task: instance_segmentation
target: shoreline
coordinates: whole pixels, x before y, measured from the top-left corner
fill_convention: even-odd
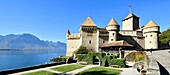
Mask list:
[[[9,74],[20,72],[31,70],[42,68],[53,66],[58,65],[65,64],[65,62],[57,62],[55,63],[50,63],[37,65],[30,66],[26,67],[18,68],[13,69],[5,70],[0,71],[0,75],[4,75]]]

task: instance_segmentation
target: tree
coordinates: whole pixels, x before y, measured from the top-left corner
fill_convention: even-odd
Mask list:
[[[78,50],[75,51],[75,54],[86,54],[90,51],[84,46],[80,46]]]
[[[169,44],[170,42],[170,29],[167,30],[163,32],[162,33],[159,37],[159,39],[162,45],[163,44]]]

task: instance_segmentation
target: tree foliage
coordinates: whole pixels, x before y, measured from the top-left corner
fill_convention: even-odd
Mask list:
[[[84,46],[80,46],[78,50],[75,51],[75,54],[88,54],[89,50]]]
[[[159,39],[161,43],[162,44],[166,44],[170,43],[170,30],[169,29],[163,32],[162,33],[159,37]]]

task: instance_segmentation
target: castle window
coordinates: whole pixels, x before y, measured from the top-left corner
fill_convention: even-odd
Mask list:
[[[151,35],[150,35],[151,37],[153,36]]]
[[[152,41],[148,42],[151,43],[151,42]]]
[[[114,37],[114,32],[113,35]]]
[[[105,41],[102,42],[105,43]]]
[[[92,49],[91,48],[91,50],[92,50]]]
[[[147,38],[147,35],[146,36]]]
[[[110,40],[113,41],[113,39]]]
[[[90,39],[89,44],[91,44],[91,40]]]

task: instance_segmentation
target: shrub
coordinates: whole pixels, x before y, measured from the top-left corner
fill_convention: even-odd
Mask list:
[[[58,62],[67,62],[65,61],[71,57],[68,56],[63,56],[59,57],[53,58],[49,61]]]
[[[108,55],[104,56],[104,58],[102,60],[102,66],[108,66],[110,65],[112,59],[116,59],[118,57],[115,55]],[[107,64],[108,62],[108,65]]]
[[[108,63],[111,65],[117,65],[123,67],[125,67],[125,60],[123,59],[113,59]]]
[[[78,60],[79,61],[86,61],[87,59],[87,54],[77,54],[76,57]]]

